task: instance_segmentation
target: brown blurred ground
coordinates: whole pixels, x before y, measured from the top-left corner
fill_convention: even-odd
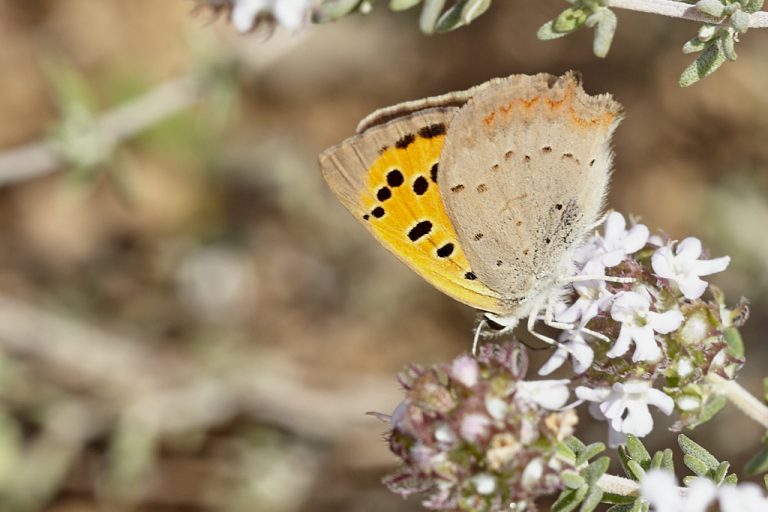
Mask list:
[[[730,254],[733,266],[715,279],[734,304],[742,294],[752,299],[752,316],[744,332],[749,358],[742,382],[756,393],[764,371],[768,268],[768,106],[764,32],[750,31],[739,45],[740,58],[692,89],[679,90],[676,78],[689,60],[678,49],[696,30],[691,23],[623,12],[611,54],[602,61],[592,56],[588,32],[548,43],[535,40],[535,29],[562,8],[561,1],[500,1],[471,27],[433,38],[418,34],[414,14],[389,14],[382,6],[369,15],[313,28],[288,51],[276,50],[277,40],[261,43],[260,35],[241,38],[185,0],[0,0],[0,152],[47,135],[56,121],[57,109],[47,63],[58,61],[81,76],[100,111],[246,45],[255,58],[280,51],[279,59],[263,72],[236,82],[237,106],[223,125],[217,122],[217,104],[209,102],[161,123],[121,147],[113,162],[84,180],[67,171],[0,190],[0,291],[40,310],[119,335],[142,350],[132,378],[138,388],[158,374],[175,386],[193,374],[223,382],[233,375],[253,394],[199,428],[179,429],[156,444],[140,476],[110,483],[121,445],[131,454],[142,453],[143,439],[123,425],[123,395],[92,384],[113,374],[109,367],[90,380],[53,366],[44,356],[10,353],[0,358],[4,425],[0,430],[0,453],[33,448],[53,416],[73,404],[98,426],[67,460],[72,463],[50,492],[50,512],[112,510],[121,498],[126,510],[169,511],[205,510],[336,511],[420,510],[416,499],[405,502],[384,490],[378,480],[394,466],[379,435],[385,427],[363,413],[369,410],[389,412],[399,399],[394,373],[408,362],[428,363],[448,359],[469,347],[474,313],[430,288],[376,244],[334,199],[321,180],[315,159],[318,152],[350,135],[358,119],[379,106],[467,87],[504,74],[581,70],[588,92],[612,92],[627,110],[615,141],[617,160],[609,206],[639,216],[653,229],[663,229],[674,237],[700,236],[715,255]],[[740,467],[760,440],[760,431],[729,408],[715,420],[691,435]],[[12,473],[41,472],[47,461],[18,455]],[[604,426],[584,423],[585,438],[601,439]],[[88,345],[72,344],[84,350],[71,364],[90,365]],[[656,435],[656,446],[672,446],[673,436]],[[0,489],[13,479],[0,467]],[[115,432],[129,435],[116,449]]]

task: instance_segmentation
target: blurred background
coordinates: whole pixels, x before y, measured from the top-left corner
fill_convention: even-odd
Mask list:
[[[768,273],[768,95],[767,34],[752,29],[738,45],[740,57],[694,87],[680,90],[676,78],[690,60],[679,49],[698,30],[695,23],[621,11],[611,54],[601,61],[591,54],[590,31],[547,43],[536,40],[536,29],[564,8],[560,0],[499,1],[470,27],[430,38],[418,32],[416,12],[392,14],[381,4],[368,16],[353,16],[291,36],[279,30],[270,40],[263,33],[241,36],[222,19],[186,0],[0,0],[0,511],[90,512],[100,510],[260,512],[421,510],[417,499],[404,500],[387,492],[379,480],[396,466],[381,438],[386,426],[364,412],[391,412],[401,397],[394,375],[406,364],[445,361],[470,348],[475,313],[431,288],[377,244],[339,204],[322,181],[316,161],[319,151],[351,135],[358,120],[378,107],[475,85],[492,77],[518,73],[581,71],[588,93],[612,92],[627,110],[615,139],[616,165],[609,205],[675,237],[699,236],[714,256],[731,255],[731,268],[714,279],[734,305],[742,295],[752,300],[752,316],[743,332],[749,357],[741,379],[756,394],[765,373]],[[729,406],[712,422],[689,434],[739,469],[760,442],[761,431]],[[589,421],[585,412],[580,432],[586,440],[604,440],[605,425]],[[649,442],[654,448],[674,446],[674,436],[661,430]],[[50,143],[67,158],[51,160]]]

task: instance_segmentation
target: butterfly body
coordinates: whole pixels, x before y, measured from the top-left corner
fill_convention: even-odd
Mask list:
[[[364,224],[380,242],[434,286],[458,300],[500,318],[509,318],[511,323],[536,312],[544,299],[561,293],[557,280],[573,273],[572,254],[600,216],[609,179],[612,157],[609,145],[610,135],[620,119],[620,107],[608,96],[587,96],[572,73],[558,78],[543,73],[535,76],[517,75],[490,81],[471,89],[376,111],[360,123],[361,132],[319,156],[324,177],[345,206]]]

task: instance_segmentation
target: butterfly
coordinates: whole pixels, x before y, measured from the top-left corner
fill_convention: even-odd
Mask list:
[[[322,174],[340,201],[384,246],[436,288],[455,299],[485,313],[487,318],[511,328],[528,316],[530,331],[540,311],[563,295],[567,278],[576,275],[572,255],[596,225],[601,215],[612,166],[611,136],[621,119],[621,106],[608,95],[589,96],[574,72],[557,77],[548,74],[516,75],[494,79],[471,89],[404,103],[379,110],[362,119],[354,136],[324,151],[319,158]]]

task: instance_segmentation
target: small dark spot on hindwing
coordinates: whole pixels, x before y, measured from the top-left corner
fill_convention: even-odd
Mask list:
[[[390,187],[397,187],[403,184],[404,180],[403,174],[397,169],[393,169],[386,175],[386,179],[387,183]]]
[[[473,274],[475,273],[470,271],[465,273],[464,278],[468,280],[476,280],[477,278],[476,274]]]
[[[432,138],[446,133],[446,128],[445,124],[441,123],[437,123],[421,128],[418,133],[420,137],[427,138]]]
[[[392,197],[392,193],[390,189],[386,186],[381,188],[377,191],[376,196],[379,201],[384,201]]]
[[[460,192],[465,188],[463,184],[458,184],[458,185],[451,187],[450,190],[455,193]]]
[[[404,149],[414,142],[416,138],[414,134],[407,134],[397,141],[395,145],[398,149]]]
[[[380,218],[384,216],[385,215],[385,211],[383,207],[378,206],[371,211],[371,214],[376,218]]]
[[[482,233],[476,233],[473,237],[474,240],[477,241],[481,240],[484,236],[484,234]]]

